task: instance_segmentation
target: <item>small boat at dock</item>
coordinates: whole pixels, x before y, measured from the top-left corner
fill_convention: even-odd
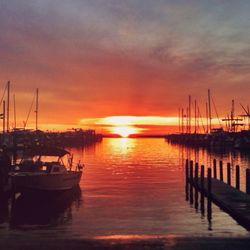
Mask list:
[[[9,174],[10,176],[12,185],[15,192],[40,191],[62,191],[69,190],[75,187],[79,184],[82,174],[82,170],[83,166],[80,162],[75,166],[73,166],[73,156],[69,155],[71,154],[65,150],[61,149],[41,149],[35,150],[27,157],[21,160],[20,163],[14,166],[14,170]],[[64,162],[63,159],[67,154],[67,166]]]

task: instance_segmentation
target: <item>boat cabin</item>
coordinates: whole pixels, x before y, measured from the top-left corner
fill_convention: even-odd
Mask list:
[[[57,164],[53,165],[47,166],[44,167],[47,167],[46,172],[52,174],[58,174],[67,173],[67,168],[66,170],[65,166]]]
[[[59,164],[61,163],[56,161],[48,162],[38,161],[28,160],[24,160],[19,166],[19,170],[22,172],[41,172],[57,174],[66,173],[67,171],[66,167],[62,164]]]
[[[48,149],[40,150],[40,152],[35,151],[26,156],[18,163],[14,167],[14,172],[30,172],[56,174],[60,174],[70,172],[72,168],[73,158],[67,151],[60,149],[53,149],[53,151],[48,151]],[[79,162],[75,169],[81,172],[82,166]],[[68,158],[63,160],[63,157],[67,154]],[[66,159],[67,164],[63,163]]]

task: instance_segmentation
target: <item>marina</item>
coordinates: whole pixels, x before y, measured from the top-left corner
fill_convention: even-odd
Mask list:
[[[193,101],[191,96],[188,96],[188,106],[185,112],[183,108],[179,109],[178,123],[179,125],[178,133],[170,134],[166,135],[166,139],[170,142],[195,147],[213,148],[217,148],[220,150],[226,149],[233,150],[241,150],[246,151],[250,149],[250,114],[249,107],[244,107],[241,103],[237,105],[240,106],[242,111],[238,115],[236,112],[236,105],[234,100],[232,100],[230,114],[226,116],[226,118],[219,117],[218,111],[210,90],[208,88],[208,95],[205,107],[205,115],[201,113],[201,107],[199,107],[196,99]],[[215,117],[212,116],[214,113]]]
[[[184,147],[175,146],[166,143],[164,139],[152,139],[104,138],[102,142],[94,146],[82,149],[70,148],[76,162],[80,159],[85,165],[84,172],[79,185],[81,191],[78,196],[73,195],[73,201],[48,212],[51,206],[57,207],[57,203],[45,197],[42,201],[45,212],[40,220],[41,213],[37,209],[36,202],[26,202],[30,197],[17,197],[12,213],[9,199],[7,203],[1,202],[1,211],[5,211],[1,216],[0,232],[3,238],[20,240],[24,237],[35,244],[37,237],[51,243],[52,238],[60,242],[64,239],[74,239],[87,244],[108,244],[111,239],[115,242],[123,241],[126,246],[124,236],[128,240],[137,237],[140,243],[145,241],[149,244],[160,244],[169,237],[173,237],[176,244],[190,237],[207,238],[212,241],[219,238],[242,238],[243,242],[249,236],[249,232],[218,206],[212,202],[212,218],[208,219],[205,211],[203,216],[196,211],[195,202],[191,204],[186,201],[185,185],[186,171],[185,167],[187,156],[207,166],[213,163],[213,158],[227,162],[231,162],[232,169],[231,176],[232,183],[235,183],[235,165],[241,165],[241,189],[245,189],[245,176],[242,175],[250,162],[248,155],[233,155],[229,153],[218,156],[202,150],[197,151]],[[226,166],[222,170],[226,181]],[[29,215],[30,210],[35,211]]]
[[[250,1],[239,1],[127,0],[70,0],[0,0],[0,120],[0,250],[100,250],[250,250],[250,105],[249,101],[250,41]]]

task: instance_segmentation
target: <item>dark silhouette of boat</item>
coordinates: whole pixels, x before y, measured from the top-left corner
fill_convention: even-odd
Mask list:
[[[45,191],[49,192],[56,191],[68,190],[76,187],[79,183],[82,175],[82,171],[83,165],[79,163],[73,166],[73,157],[66,150],[54,148],[55,149],[43,148],[36,148],[36,150],[33,149],[18,165],[14,166],[14,171],[10,172],[11,181],[13,188],[15,192],[40,191]],[[67,155],[67,166],[63,161],[63,157]]]

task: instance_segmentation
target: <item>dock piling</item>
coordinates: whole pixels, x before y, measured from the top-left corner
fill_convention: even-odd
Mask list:
[[[205,203],[204,205],[205,201],[205,196],[203,192],[202,192],[200,196],[200,210],[203,217],[205,213]]]
[[[236,189],[238,189],[239,191],[240,187],[240,169],[239,165],[236,165],[236,174],[235,178],[236,184]]]
[[[218,180],[219,176],[218,174],[218,179],[212,178],[214,177],[213,166],[207,167],[207,174],[205,178],[204,173],[205,166],[203,165],[200,166],[200,172],[198,163],[195,163],[194,174],[192,171],[193,166],[193,162],[190,162],[191,168],[186,173],[190,174],[193,179],[193,183],[190,183],[190,197],[189,201],[191,205],[193,205],[197,212],[201,211],[202,216],[204,219],[205,206],[204,201],[204,197],[207,196],[207,217],[209,224],[208,230],[212,230],[212,202],[215,202],[220,208],[224,210],[236,220],[239,224],[243,226],[248,230],[250,230],[250,223],[249,212],[250,202],[249,198],[250,192],[250,168],[246,170],[246,193],[240,192],[240,166],[238,165],[235,166],[235,185],[231,183],[231,164],[227,163],[227,183]],[[223,175],[221,175],[222,163],[220,161],[220,179]],[[198,192],[200,192],[200,201],[199,196]],[[196,183],[197,177],[198,175],[198,180]]]
[[[194,191],[195,192],[194,197],[195,197],[194,202],[194,206],[197,211],[198,209],[198,203],[199,205],[198,199],[199,195],[198,197],[198,190],[196,187]]]
[[[186,195],[186,200],[190,199],[189,198],[189,189],[188,191],[189,187],[189,161],[190,160],[186,159],[185,169],[186,175],[186,183],[185,187]]]
[[[195,175],[194,179],[195,185],[198,185],[198,179],[199,167],[198,163],[195,163]]]
[[[217,170],[216,163],[216,159],[214,159],[213,162],[213,168],[214,178],[217,179]]]
[[[190,190],[189,197],[190,195],[190,204],[193,204],[193,162],[191,159],[190,163],[190,167],[189,165],[190,169],[188,170],[190,170],[189,174]]]
[[[230,185],[231,185],[231,168],[230,163],[227,163],[227,184]]]
[[[191,178],[189,178],[191,186],[193,183],[193,162],[191,159],[190,164],[190,170],[189,177]]]
[[[211,195],[212,187],[212,182],[211,178],[212,176],[212,172],[211,168],[208,168],[207,171],[207,218],[210,226],[212,215],[212,204],[211,199],[212,193]]]
[[[190,160],[186,159],[185,169],[186,173],[186,186],[188,184],[189,174],[189,161]]]
[[[200,179],[201,185],[201,190],[203,194],[204,191],[204,165],[201,165]]]
[[[211,175],[212,177],[211,172],[212,172],[210,167],[209,169],[208,167],[207,172],[207,183],[208,197],[212,196],[211,195]]]
[[[220,180],[223,181],[223,164],[222,159],[219,164],[220,174]]]

